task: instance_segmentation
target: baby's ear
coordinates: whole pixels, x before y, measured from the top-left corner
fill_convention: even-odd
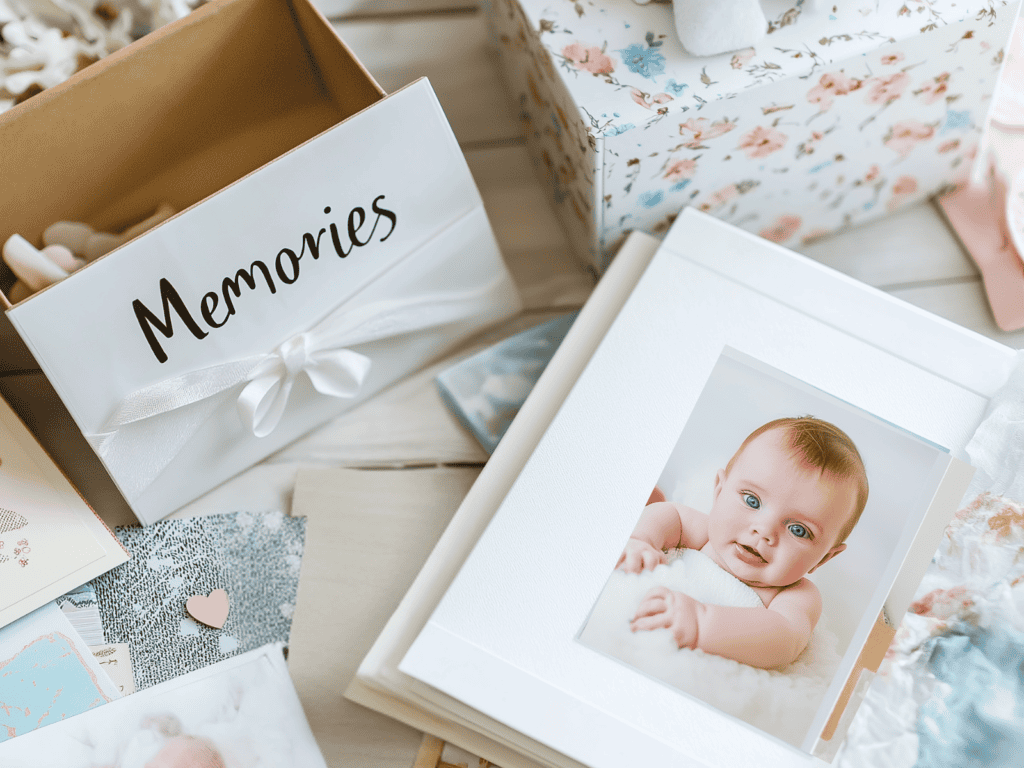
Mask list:
[[[716,474],[715,478],[713,496],[713,501],[716,501],[724,485],[726,474],[725,469],[719,469]]]
[[[848,547],[845,543],[834,545],[819,562],[808,571],[808,574],[812,573],[818,568],[836,556]]]

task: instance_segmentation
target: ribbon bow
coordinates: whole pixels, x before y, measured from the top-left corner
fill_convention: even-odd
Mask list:
[[[324,348],[320,339],[310,333],[301,333],[282,344],[255,367],[248,377],[249,381],[238,397],[238,408],[244,422],[257,437],[265,437],[275,429],[283,414],[292,388],[299,374],[305,372],[315,389],[322,394],[342,398],[352,398],[357,395],[371,366],[370,358],[353,350]]]
[[[457,322],[482,313],[495,305],[508,286],[504,276],[468,290],[421,295],[413,298],[383,300],[352,309],[343,304],[309,330],[291,336],[272,351],[182,374],[139,390],[125,397],[100,432],[85,435],[131,503],[147,488],[240,384],[236,406],[244,424],[259,438],[271,434],[280,423],[296,380],[304,372],[318,393],[332,397],[353,398],[359,394],[373,364],[370,358],[350,347]]]

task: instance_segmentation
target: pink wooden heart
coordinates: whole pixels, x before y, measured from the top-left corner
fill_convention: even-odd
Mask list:
[[[211,627],[218,629],[222,628],[227,618],[229,611],[229,599],[226,591],[222,589],[215,589],[207,596],[197,595],[189,597],[186,603],[186,610],[196,620]]]

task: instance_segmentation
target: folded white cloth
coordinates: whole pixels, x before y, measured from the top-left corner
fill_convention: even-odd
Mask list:
[[[977,470],[965,499],[969,500],[984,492],[1004,496],[1019,502],[1024,502],[1024,352],[1019,352],[1017,365],[1006,384],[991,400],[984,419],[966,448],[971,463]]]

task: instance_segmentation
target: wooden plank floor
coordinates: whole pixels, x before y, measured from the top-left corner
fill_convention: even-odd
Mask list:
[[[593,277],[575,258],[534,173],[500,81],[483,17],[474,0],[317,0],[338,31],[388,92],[421,77],[428,76],[452,125],[480,191],[503,252],[524,297],[528,315],[535,319],[582,305],[593,286]],[[455,356],[388,389],[374,400],[314,432],[183,509],[178,515],[205,514],[241,509],[288,509],[296,471],[311,467],[390,468],[483,464],[487,455],[445,410],[434,388],[433,377]],[[977,271],[933,204],[926,203],[811,245],[804,252],[819,261],[936,314],[1015,347],[1024,347],[1024,332],[1005,334],[994,327]],[[58,402],[46,402],[31,409],[49,415],[29,425],[107,521],[116,525],[135,521]],[[0,376],[0,392],[15,405],[39,398],[40,374],[12,373]],[[413,755],[395,757],[393,765],[412,765]]]

